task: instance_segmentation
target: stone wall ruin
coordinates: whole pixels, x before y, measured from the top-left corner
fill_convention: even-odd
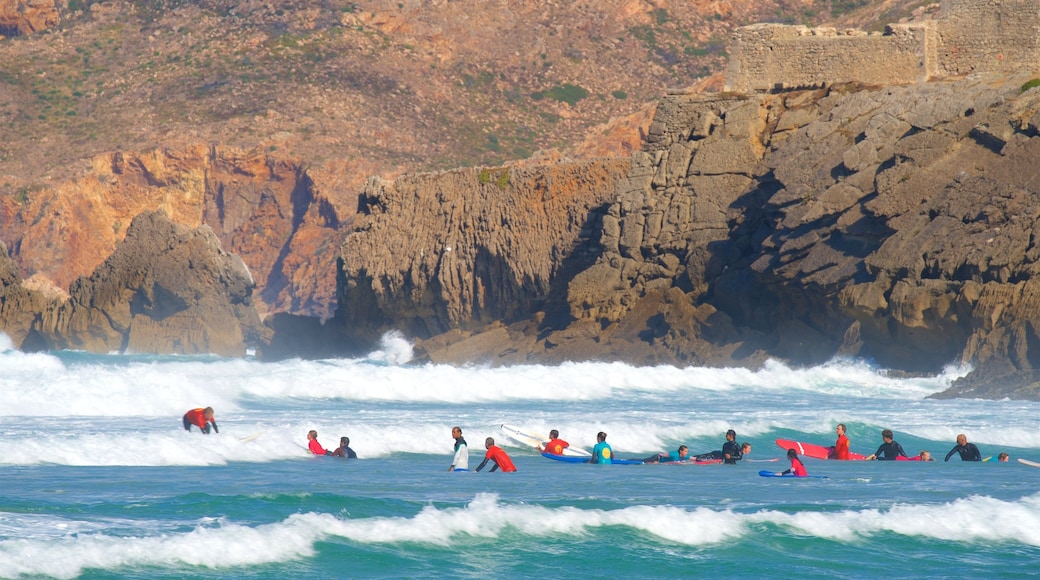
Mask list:
[[[738,29],[734,34],[726,86],[726,91],[755,92],[805,88],[852,82],[877,85],[901,85],[978,73],[1006,73],[1040,69],[1040,0],[944,0],[938,18],[914,23],[888,25],[884,33],[772,24],[758,24]]]

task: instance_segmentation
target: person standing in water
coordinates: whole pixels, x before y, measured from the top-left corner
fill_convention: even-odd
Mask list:
[[[357,459],[356,453],[349,446],[350,441],[349,438],[344,436],[345,437],[341,437],[339,448],[332,452],[332,456],[345,458],[348,459]]]
[[[838,436],[835,445],[831,448],[831,452],[828,458],[830,459],[845,460],[850,460],[850,442],[846,434],[846,428],[844,424],[838,424],[836,427],[836,432]]]
[[[725,464],[736,464],[742,457],[742,451],[740,446],[736,441],[736,435],[735,430],[730,429],[725,433],[726,441],[723,446],[722,451],[723,460]]]
[[[452,436],[455,440],[454,447],[454,454],[452,462],[448,471],[468,471],[468,445],[463,437],[461,427],[456,426],[452,428]]]
[[[510,458],[503,449],[495,445],[495,441],[492,437],[488,437],[485,442],[485,446],[487,450],[485,457],[482,462],[478,465],[475,471],[480,472],[490,460],[494,463],[489,472],[493,472],[500,468],[504,472],[516,472],[517,470]]]
[[[613,454],[611,446],[606,441],[607,434],[601,431],[597,435],[597,443],[594,447],[592,453],[592,457],[589,461],[590,463],[603,464],[612,464]]]
[[[214,416],[214,410],[211,406],[204,408],[196,408],[188,411],[183,417],[183,423],[184,429],[190,432],[192,424],[197,426],[203,434],[209,434],[211,426],[214,433],[219,433]]]
[[[962,461],[982,461],[981,454],[977,446],[967,441],[966,435],[960,433],[956,439],[956,445],[945,457],[944,461],[949,461],[950,457],[955,453],[959,454]]]
[[[867,457],[866,460],[895,460],[900,457],[906,459],[908,458],[900,444],[893,439],[894,433],[890,430],[886,429],[882,431],[883,442],[879,447],[875,453]]]

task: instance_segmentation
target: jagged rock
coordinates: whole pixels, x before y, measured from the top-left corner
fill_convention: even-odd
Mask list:
[[[231,356],[245,355],[246,345],[259,343],[261,326],[250,296],[255,284],[240,258],[223,251],[213,231],[207,226],[191,229],[174,223],[161,211],[142,213],[132,221],[122,245],[89,277],[76,280],[70,288],[70,299],[58,308],[44,312],[36,328],[44,348],[79,349],[97,352],[177,353],[184,354],[207,353]]]
[[[53,0],[0,0],[0,39],[4,36],[20,36],[42,31],[57,25],[60,21],[60,15],[58,9],[58,3]]]
[[[7,334],[14,345],[33,344],[33,325],[46,310],[57,308],[60,302],[38,291],[29,289],[24,285],[15,262],[9,257],[6,245],[0,242],[0,332]]]
[[[545,308],[557,278],[586,266],[593,249],[592,232],[600,229],[597,212],[613,196],[614,184],[629,171],[627,159],[608,158],[586,162],[565,162],[548,166],[461,170],[400,178],[393,182],[375,178],[366,186],[355,231],[343,242],[338,319],[352,335],[373,341],[386,330],[396,328],[413,337],[426,338],[453,330],[469,331],[497,321],[513,322]]]
[[[1036,274],[1040,257],[1035,163],[1040,156],[1040,137],[1028,122],[1040,108],[1040,94],[1018,94],[1019,81],[972,80],[851,92],[843,88],[754,97],[706,97],[673,93],[659,106],[646,150],[634,155],[630,175],[617,182],[616,197],[601,221],[602,256],[567,282],[570,323],[563,327],[537,324],[538,341],[512,339],[513,351],[504,351],[501,327],[484,335],[474,326],[464,339],[469,353],[486,338],[486,360],[558,360],[601,357],[649,363],[754,365],[771,356],[802,364],[816,364],[835,356],[861,356],[906,373],[935,372],[951,362],[970,362],[978,369],[950,392],[965,396],[1040,398],[1040,294]],[[697,165],[716,146],[727,161]],[[787,115],[788,104],[808,113]]]

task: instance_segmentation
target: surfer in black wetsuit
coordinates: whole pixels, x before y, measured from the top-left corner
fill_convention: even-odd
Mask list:
[[[736,464],[742,457],[741,449],[736,440],[736,435],[735,430],[729,429],[726,434],[726,441],[722,448],[722,457],[725,464]]]
[[[948,461],[954,453],[958,453],[963,461],[982,461],[981,453],[975,445],[967,442],[967,437],[963,434],[957,435],[957,444],[946,456],[944,461]]]
[[[694,456],[694,460],[700,462],[718,460],[722,460],[726,464],[735,464],[743,458],[745,448],[749,453],[751,446],[747,443],[741,445],[736,442],[736,435],[735,430],[731,429],[726,432],[726,441],[720,451],[714,451],[701,454]]]
[[[867,457],[866,460],[895,460],[899,457],[907,458],[907,456],[899,443],[894,441],[893,436],[893,432],[886,428],[882,433],[883,442],[879,447],[875,453]]]

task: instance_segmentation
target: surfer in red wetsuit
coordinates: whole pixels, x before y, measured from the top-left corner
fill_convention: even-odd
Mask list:
[[[509,457],[504,450],[495,445],[495,441],[492,437],[488,437],[485,442],[485,446],[487,450],[484,460],[479,464],[475,471],[480,472],[490,460],[494,463],[489,472],[493,472],[500,468],[504,472],[516,472],[517,470]]]
[[[837,424],[836,431],[838,437],[835,444],[831,449],[829,459],[846,460],[850,460],[850,442],[846,435],[846,428],[844,424]]]
[[[317,430],[312,430],[307,433],[308,444],[308,448],[313,455],[332,455],[332,452],[323,448],[317,440]]]
[[[198,426],[202,433],[209,434],[211,427],[215,433],[219,433],[214,417],[214,411],[212,407],[198,408],[190,410],[183,416],[183,425],[186,431],[190,431],[192,425]]]
[[[791,468],[781,472],[781,475],[785,475],[792,474],[796,477],[807,477],[808,475],[803,463],[800,461],[796,450],[792,448],[788,450],[787,455],[791,462]]]
[[[542,451],[554,455],[562,455],[565,448],[569,448],[569,443],[559,438],[559,431],[554,429],[549,432],[550,437],[550,441],[546,443],[545,447],[539,449]]]

